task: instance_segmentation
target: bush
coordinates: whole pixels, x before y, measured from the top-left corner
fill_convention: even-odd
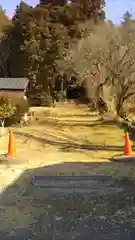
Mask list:
[[[29,107],[27,101],[22,98],[18,98],[9,96],[4,94],[5,95],[0,96],[0,112],[1,124],[3,119],[4,121],[6,126],[8,126],[12,124],[14,124],[20,121],[26,112],[27,114],[29,110]]]
[[[11,118],[12,118],[13,114],[14,115],[16,108],[13,102],[13,101],[12,97],[8,96],[9,95],[2,94],[0,97],[0,115],[1,125],[4,126],[4,123],[6,119]]]
[[[62,91],[57,91],[59,92],[55,92],[55,98],[56,102],[60,102],[66,99],[66,92]]]
[[[26,112],[27,114],[29,110],[29,106],[27,101],[21,98],[17,99],[19,98],[15,98],[13,99],[15,106],[16,109],[14,114],[12,118],[13,119],[13,123],[16,123],[20,121]]]

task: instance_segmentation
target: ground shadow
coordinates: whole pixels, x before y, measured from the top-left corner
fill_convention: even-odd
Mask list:
[[[60,149],[59,147],[60,151],[71,152],[79,151],[84,150],[92,151],[96,150],[101,151],[115,151],[122,152],[123,150],[123,146],[105,145],[107,146],[103,145],[93,145],[95,144],[85,145],[71,144],[67,144],[65,145],[61,145]]]
[[[103,127],[116,126],[120,128],[121,128],[121,123],[117,120],[113,119],[107,120],[101,118],[97,119],[87,119],[87,117],[84,121],[84,119],[80,120],[82,119],[69,120],[71,119],[63,120],[59,119],[61,118],[56,118],[52,119],[54,118],[48,119],[46,118],[42,120],[41,119],[40,124],[50,125],[59,127],[67,126],[72,127],[78,127],[76,126],[85,127]],[[76,115],[71,116],[73,117]],[[93,118],[95,117],[94,115]]]
[[[109,119],[111,120],[109,120],[100,119],[95,122],[96,123],[91,124],[92,127],[97,126],[101,127],[104,126],[106,127],[109,126],[107,127],[112,126],[116,126],[120,128],[121,128],[121,123],[119,121],[111,119],[113,120]]]
[[[82,144],[71,141],[71,139],[69,138],[65,139],[65,142],[63,139],[57,140],[51,140],[47,139],[47,135],[46,133],[46,138],[42,138],[34,135],[32,134],[20,132],[14,132],[15,135],[33,139],[34,140],[38,141],[44,144],[50,144],[50,145],[59,147],[60,150],[65,151],[76,151],[87,150],[91,151],[95,150],[106,151],[118,151],[122,152],[123,150],[123,146],[107,145],[97,145],[90,143],[92,142],[87,141],[87,144]]]
[[[118,163],[115,165],[112,163],[83,163],[78,162],[74,163],[63,163],[25,171],[19,178],[0,194],[0,239],[15,239],[22,240],[20,239],[45,240],[43,239],[52,240],[54,239],[59,240],[61,239],[65,240],[76,239],[82,240],[84,239],[89,240],[90,238],[94,240],[103,239],[112,239],[129,240],[133,239],[135,231],[133,224],[133,219],[135,219],[135,212],[133,211],[135,204],[134,184],[126,178],[122,178],[120,182],[113,174],[113,178],[110,174],[110,169],[115,167],[121,171],[125,170],[125,165]],[[63,175],[72,176],[75,175],[85,175],[93,176],[93,174],[98,174],[98,180],[102,182],[103,186],[105,179],[110,182],[114,178],[114,183],[117,193],[102,195],[102,194],[98,196],[98,189],[94,195],[92,194],[79,195],[74,193],[70,195],[62,194],[57,194],[44,188],[36,188],[33,184],[33,178],[36,176],[54,176]],[[118,188],[123,189],[121,192],[117,192]]]
[[[61,127],[65,126],[74,127],[91,127],[96,126],[102,123],[101,122],[101,121],[97,119],[98,120],[94,120],[94,124],[92,119],[90,120],[68,120],[70,119],[66,120],[61,120],[56,118],[51,120],[49,119],[45,119],[41,121],[40,120],[40,124],[53,126]]]
[[[86,119],[90,117],[94,117],[92,118],[97,117],[99,117],[100,119],[100,117],[98,113],[97,114],[93,113],[86,113],[82,114],[65,114],[61,116],[58,117],[62,118],[60,117],[65,118],[73,117],[84,118],[82,119],[86,118]]]

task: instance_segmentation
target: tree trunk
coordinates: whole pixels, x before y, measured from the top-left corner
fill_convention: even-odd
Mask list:
[[[117,104],[116,109],[117,117],[119,118],[120,117],[124,119],[125,117],[125,115],[123,107],[123,103],[121,102]]]
[[[0,120],[1,126],[2,126],[1,131],[1,137],[4,138],[5,127],[4,129],[5,120]]]
[[[5,122],[5,120],[0,120],[0,121],[2,128],[4,128]]]

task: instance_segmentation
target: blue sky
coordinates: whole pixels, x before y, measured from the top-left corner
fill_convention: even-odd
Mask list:
[[[115,23],[119,23],[121,21],[123,14],[126,10],[130,10],[133,14],[134,16],[135,14],[135,0],[106,0],[106,9],[105,7],[106,13],[106,17],[111,20]],[[15,10],[16,5],[20,3],[20,0],[0,0],[0,3],[6,11],[8,16],[11,18],[14,12],[14,8]],[[36,0],[25,0],[26,3],[33,6],[37,4],[40,1]]]

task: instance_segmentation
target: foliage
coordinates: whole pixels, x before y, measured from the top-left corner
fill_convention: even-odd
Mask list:
[[[29,106],[27,101],[22,98],[13,98],[13,102],[15,106],[15,111],[11,119],[13,123],[16,123],[20,121],[26,112],[27,114],[29,110]]]
[[[130,22],[131,20],[132,22],[132,14],[128,11],[126,11],[123,16],[123,19],[122,24],[124,25]]]
[[[57,76],[63,74],[58,68],[58,62],[62,60],[67,53],[70,45],[71,46],[76,43],[82,36],[82,28],[80,28],[80,24],[88,19],[95,19],[102,15],[103,11],[103,5],[102,0],[98,0],[96,4],[91,0],[89,4],[88,14],[86,14],[86,4],[81,2],[73,2],[70,4],[65,4],[65,1],[56,0],[48,4],[47,3],[40,4],[33,8],[22,2],[20,4],[16,9],[15,14],[12,20],[12,25],[7,30],[5,34],[9,41],[9,56],[7,60],[8,69],[7,74],[10,77],[28,77],[30,80],[29,88],[27,93],[29,98],[33,99],[33,96],[36,96],[41,104],[46,104],[46,98],[53,99],[54,93],[56,90],[57,80]],[[103,15],[101,19],[105,19]],[[63,81],[67,81],[66,77]],[[62,90],[59,88],[58,92]]]
[[[15,105],[14,105],[12,97],[7,96],[7,95],[4,94],[0,96],[0,118],[9,118],[13,116],[15,112]]]
[[[1,40],[3,36],[3,32],[6,27],[7,26],[11,25],[11,22],[8,18],[6,14],[4,8],[3,10],[2,6],[0,6],[0,38]]]
[[[26,100],[19,98],[13,97],[6,94],[2,94],[0,97],[0,114],[1,124],[5,122],[5,124],[14,123],[15,123],[21,120],[21,119],[24,115],[26,113],[29,111],[29,108]]]
[[[105,5],[105,4],[104,0],[95,0],[97,1],[93,0],[71,0],[71,2],[76,3],[78,3],[78,5],[83,16],[88,19],[93,18],[96,22],[100,20],[103,20],[105,18],[105,14],[103,10],[103,9]]]
[[[71,4],[66,4],[66,0],[57,0],[49,1],[43,1],[34,8],[22,2],[17,7],[10,26],[5,30],[1,45],[4,55],[0,55],[0,63],[4,65],[3,69],[6,68],[8,72],[0,71],[1,76],[18,77],[28,77],[30,81],[27,94],[30,101],[34,103],[35,100],[41,106],[51,105],[54,100],[59,101],[65,98],[70,85],[75,85],[75,87],[85,87],[87,94],[99,108],[104,105],[106,110],[110,111],[115,110],[119,116],[124,116],[125,112],[124,108],[134,95],[135,89],[135,84],[134,80],[135,74],[135,62],[134,58],[135,52],[135,33],[134,29],[135,25],[135,21],[129,11],[124,14],[122,22],[120,26],[115,26],[111,21],[105,22],[104,8],[105,4],[103,0],[71,0]],[[8,50],[9,54],[5,55]],[[6,60],[3,62],[4,56]]]

